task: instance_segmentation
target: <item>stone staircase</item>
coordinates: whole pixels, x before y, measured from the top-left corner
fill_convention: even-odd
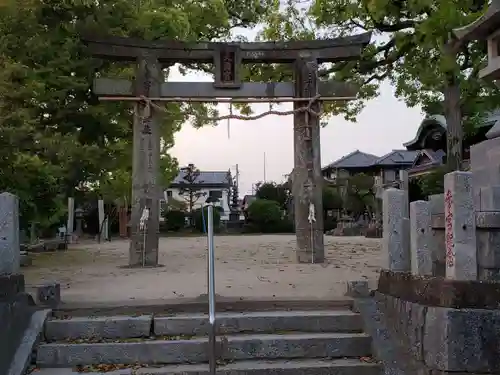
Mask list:
[[[39,375],[67,375],[90,371],[98,373],[108,371],[114,375],[208,375],[208,337],[209,325],[207,315],[197,313],[163,315],[104,316],[51,318],[45,324],[43,341],[39,344],[34,355]],[[225,312],[217,313],[218,336],[217,340],[218,374],[234,375],[253,374],[296,375],[381,375],[380,366],[371,359],[371,338],[363,332],[363,323],[360,315],[346,308],[319,311],[271,311]]]

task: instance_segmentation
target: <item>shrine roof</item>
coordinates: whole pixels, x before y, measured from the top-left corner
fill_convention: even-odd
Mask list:
[[[420,124],[415,136],[413,139],[403,144],[406,148],[411,148],[419,142],[422,138],[426,136],[427,132],[432,129],[441,129],[442,133],[446,132],[447,124],[445,116],[438,114],[433,115],[429,115],[424,118]],[[485,113],[477,124],[477,127],[480,128],[494,126],[500,119],[500,109],[497,109],[490,112]]]
[[[453,30],[454,35],[461,41],[466,41],[486,39],[490,35],[500,29],[500,0],[492,0],[485,13],[471,24]]]

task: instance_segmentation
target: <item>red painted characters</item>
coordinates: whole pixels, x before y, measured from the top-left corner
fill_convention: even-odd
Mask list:
[[[446,229],[445,240],[446,262],[447,267],[453,267],[455,260],[454,244],[453,229],[453,206],[452,208],[453,201],[453,197],[451,191],[447,190],[445,194],[445,200],[444,198],[445,206],[445,225]]]

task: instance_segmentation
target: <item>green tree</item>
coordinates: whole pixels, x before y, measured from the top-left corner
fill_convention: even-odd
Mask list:
[[[437,169],[426,175],[422,176],[418,178],[418,183],[420,187],[422,194],[427,197],[434,194],[440,194],[444,193],[444,178],[445,174],[449,172],[446,166],[444,166]]]
[[[257,199],[251,203],[248,208],[248,222],[257,230],[262,233],[272,233],[278,231],[281,227],[280,225],[283,219],[283,212],[278,202],[272,200],[262,199]]]
[[[332,103],[325,106],[327,113],[343,113],[347,119],[354,119],[367,101],[378,95],[381,82],[387,80],[394,86],[396,96],[402,99],[410,106],[422,105],[425,111],[440,106],[447,118],[448,128],[448,155],[447,162],[450,169],[459,169],[462,155],[463,127],[462,120],[466,115],[466,122],[474,122],[483,114],[497,106],[500,90],[492,83],[478,82],[478,72],[485,59],[484,43],[474,43],[464,46],[457,45],[450,36],[453,29],[469,23],[477,18],[481,9],[485,6],[487,0],[453,0],[431,1],[426,0],[404,1],[372,0],[314,0],[309,6],[300,0],[291,0],[284,6],[277,5],[268,16],[268,21],[261,35],[263,39],[291,40],[300,38],[333,37],[373,31],[372,43],[365,49],[361,61],[347,61],[325,66],[320,75],[354,83],[360,86],[358,100],[347,103]]]
[[[342,199],[337,189],[333,187],[325,186],[323,189],[323,210],[326,212],[331,210],[342,209],[343,204]]]
[[[363,173],[359,173],[349,177],[346,180],[347,189],[343,206],[354,218],[358,218],[367,212],[370,216],[373,214],[376,203],[376,199],[373,191],[374,181],[373,177]]]
[[[44,192],[32,192],[33,196],[40,194],[49,194],[45,199],[21,200],[28,210],[43,218],[58,210],[62,198],[80,191],[86,191],[90,185],[96,189],[102,186],[103,192],[111,200],[129,200],[129,194],[132,147],[132,107],[126,103],[99,102],[91,90],[94,73],[98,71],[100,75],[131,78],[133,74],[132,64],[111,63],[90,58],[80,37],[85,32],[140,37],[147,39],[166,38],[188,40],[223,40],[229,38],[234,27],[254,26],[266,14],[270,1],[225,1],[213,0],[164,2],[159,0],[142,1],[136,0],[92,1],[88,0],[6,1],[0,9],[0,156],[0,185],[4,190],[15,191],[22,195],[30,172],[20,168],[17,173],[27,173],[25,177],[12,178],[7,174],[19,160],[29,160],[28,165],[42,165],[47,184],[56,186]],[[162,183],[169,182],[177,167],[175,161],[167,152],[173,144],[173,136],[187,120],[198,126],[210,123],[207,117],[216,114],[214,105],[168,103],[165,108],[161,129],[162,145]],[[204,68],[188,65],[181,68]]]
[[[287,184],[279,184],[275,182],[260,182],[256,184],[256,198],[263,200],[268,200],[277,202],[281,209],[286,209],[287,204],[290,197],[290,191]]]

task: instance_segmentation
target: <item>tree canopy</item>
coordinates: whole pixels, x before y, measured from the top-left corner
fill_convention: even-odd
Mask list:
[[[140,37],[151,40],[162,38],[185,40],[226,40],[234,28],[252,26],[261,20],[269,5],[266,1],[245,0],[240,1],[202,0],[197,1],[123,0],[106,1],[82,0],[14,0],[1,3],[0,11],[0,190],[15,193],[21,198],[22,221],[59,221],[67,196],[73,196],[76,191],[97,190],[109,200],[129,200],[132,145],[132,107],[126,103],[100,103],[91,91],[93,75],[129,77],[133,76],[133,66],[93,59],[88,54],[80,38],[82,33],[95,32],[106,34]],[[177,161],[167,153],[173,144],[174,135],[187,120],[201,127],[215,110],[213,105],[193,105],[169,103],[161,125],[162,147],[161,155],[162,183],[167,184],[177,172]]]

